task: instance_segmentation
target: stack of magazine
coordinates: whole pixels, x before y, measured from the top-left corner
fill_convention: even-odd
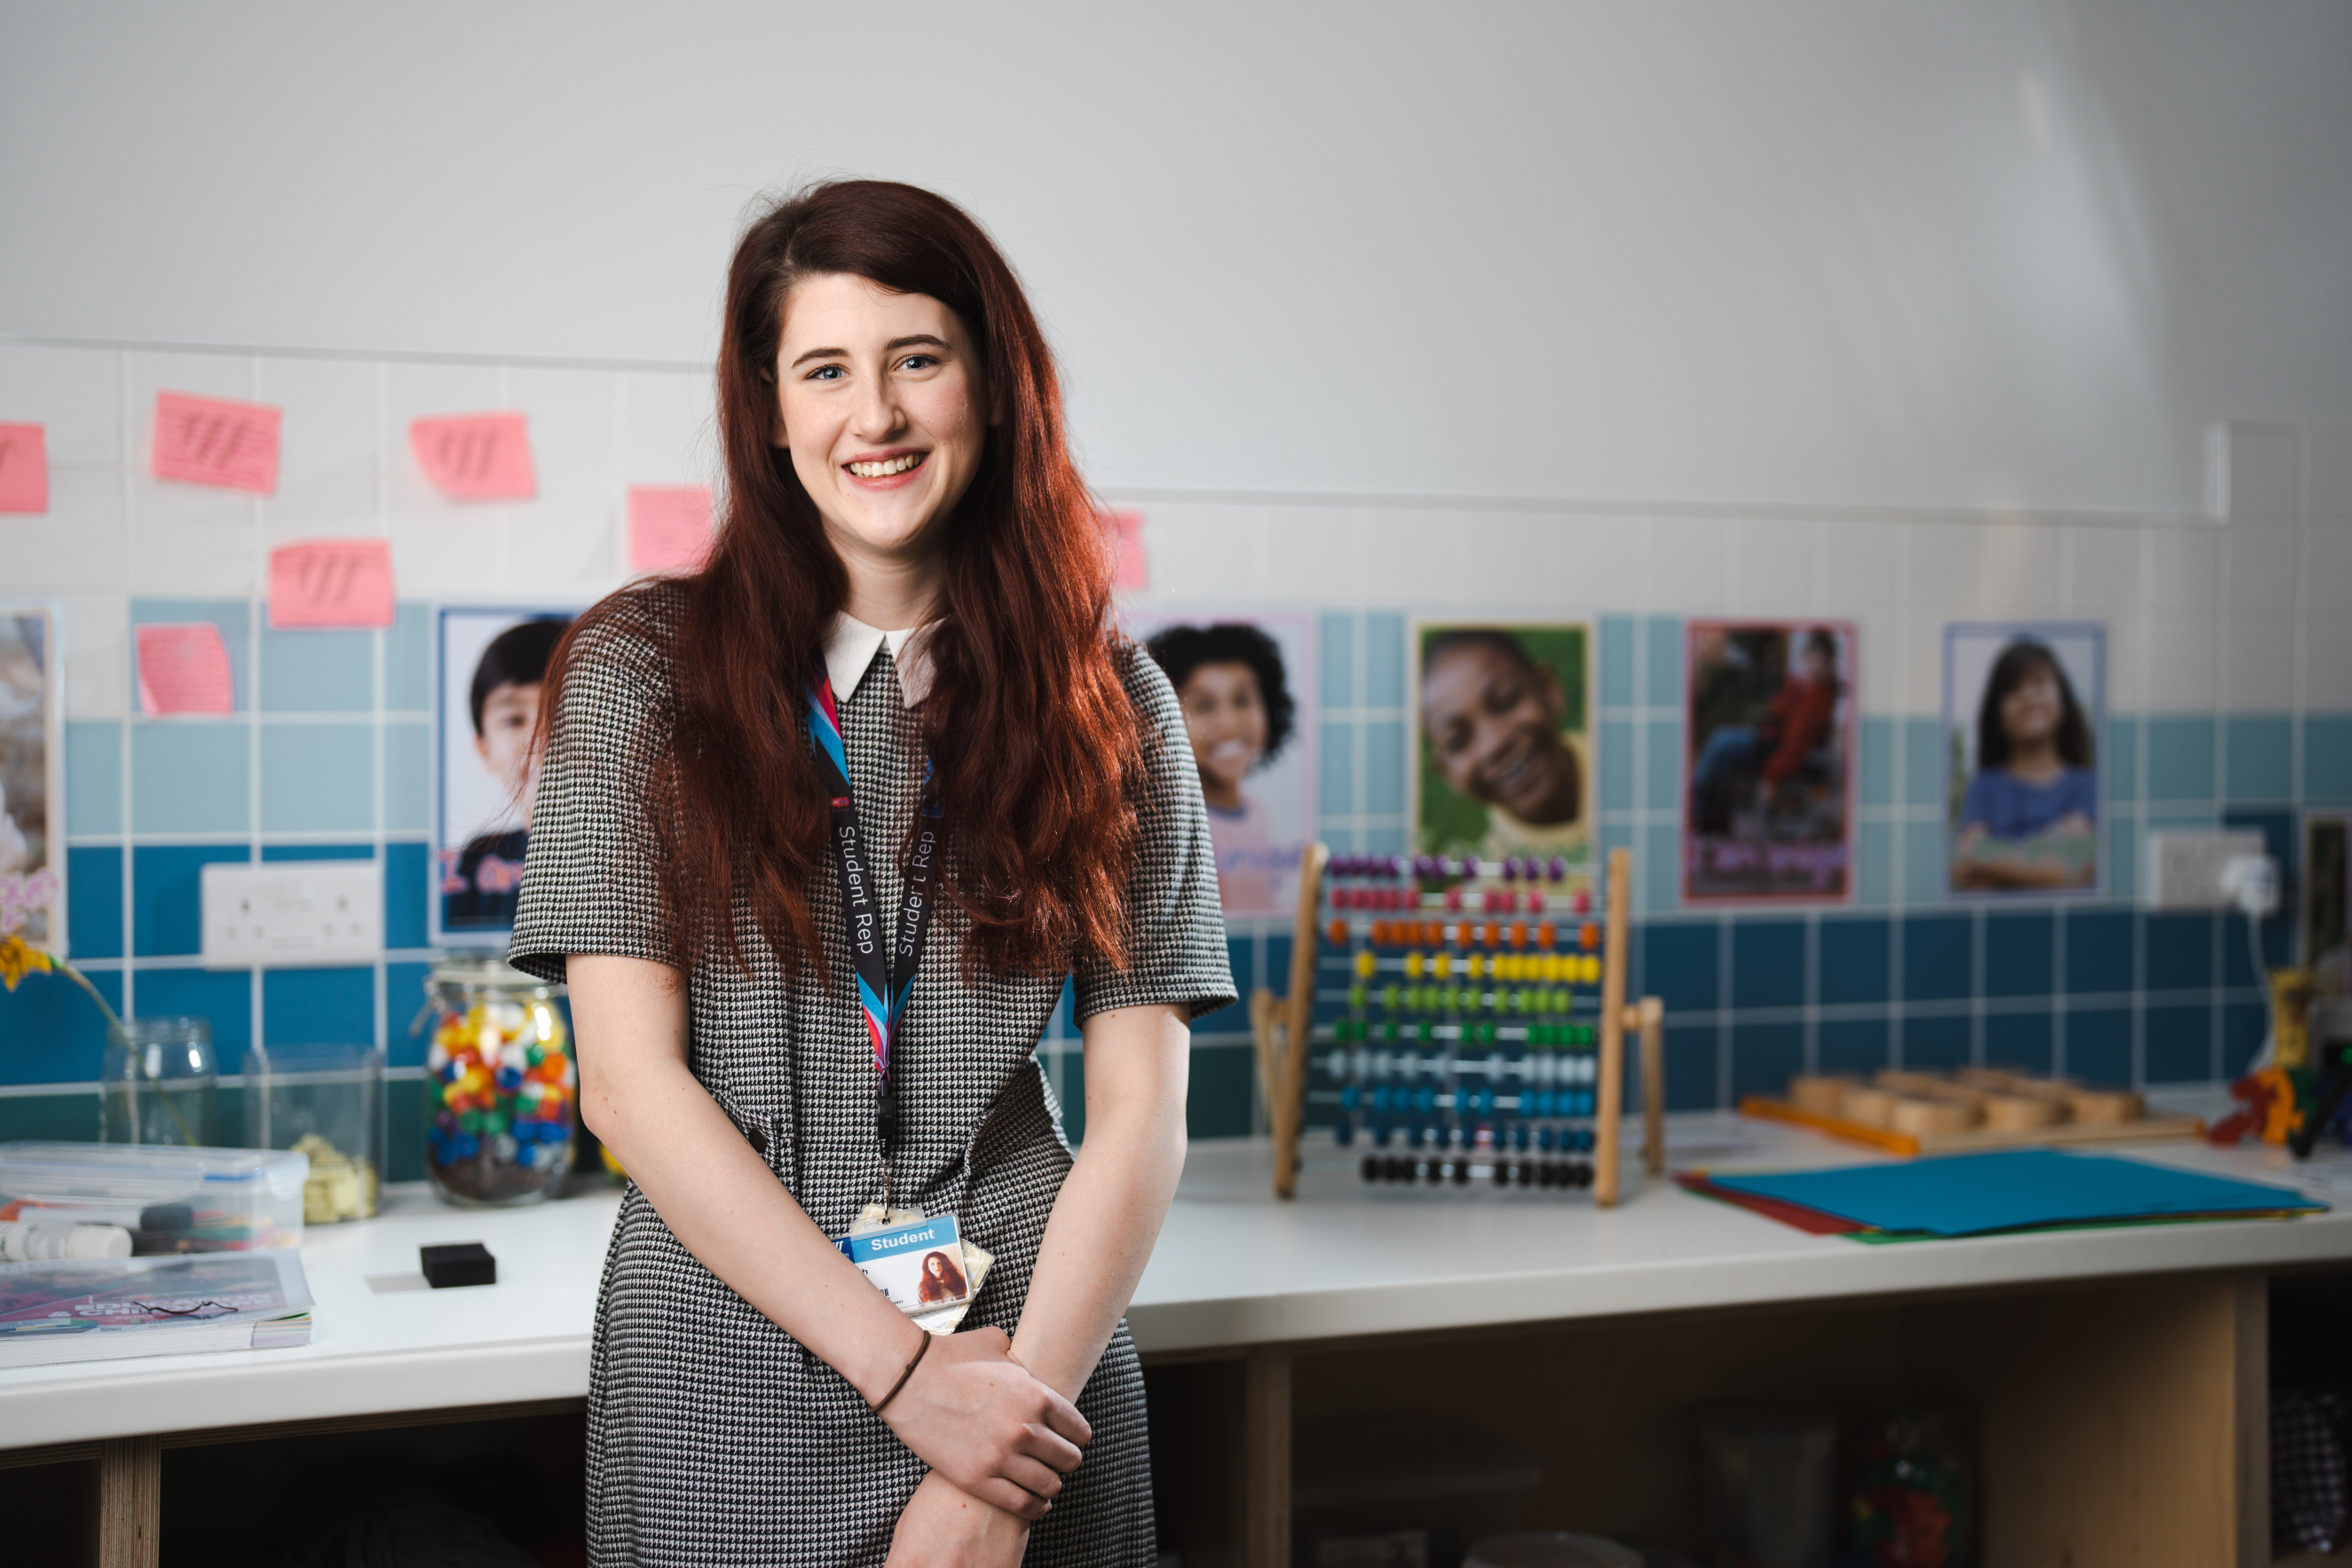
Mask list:
[[[312,1301],[296,1249],[260,1251],[0,1264],[0,1368],[225,1350],[283,1348],[310,1343]]]

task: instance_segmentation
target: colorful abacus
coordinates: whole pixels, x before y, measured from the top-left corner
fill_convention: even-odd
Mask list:
[[[1279,1193],[1286,1143],[1319,1162],[1347,1162],[1368,1182],[1591,1191],[1603,1205],[1615,1199],[1623,1033],[1629,1023],[1643,1028],[1646,1058],[1654,1055],[1659,1009],[1648,1003],[1626,1014],[1622,962],[1630,854],[1612,853],[1607,897],[1598,910],[1590,886],[1559,860],[1484,862],[1433,857],[1339,856],[1330,861],[1319,908],[1302,897],[1302,937],[1317,946],[1315,999],[1331,1022],[1313,1031],[1313,1063],[1324,1075],[1306,1094],[1328,1116],[1329,1145],[1301,1136],[1297,1114],[1275,1116]],[[1281,1052],[1279,1009],[1269,997],[1260,1003],[1262,1049]]]

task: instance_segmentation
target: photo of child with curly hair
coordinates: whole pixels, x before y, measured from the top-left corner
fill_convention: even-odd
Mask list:
[[[2100,798],[2095,744],[2104,628],[2084,626],[1954,627],[1948,629],[1947,724],[1951,762],[1951,888],[1965,893],[2083,892],[2098,886]]]

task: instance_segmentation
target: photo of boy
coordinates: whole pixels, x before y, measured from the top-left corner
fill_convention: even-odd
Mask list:
[[[1582,623],[1525,625],[1434,623],[1413,628],[1414,667],[1410,686],[1416,747],[1411,821],[1416,847],[1431,852],[1469,852],[1489,860],[1532,853],[1580,861],[1589,853],[1591,820],[1597,806],[1591,771],[1591,629]]]
[[[1688,902],[1753,899],[1838,901],[1850,894],[1855,632],[1848,623],[1778,623],[1692,621],[1686,626],[1688,781],[1684,830],[1684,896]]]
[[[1244,780],[1276,757],[1293,735],[1295,713],[1279,648],[1263,630],[1244,622],[1169,626],[1154,633],[1145,644],[1177,692],[1196,763],[1216,853],[1221,898],[1227,911],[1275,911],[1275,874],[1297,864],[1294,849],[1280,866],[1271,863],[1272,833],[1265,803],[1242,789]]]
[[[64,905],[62,804],[62,686],[58,667],[58,618],[53,605],[0,602],[0,936],[14,934],[51,951],[62,951],[66,938]]]
[[[436,909],[440,934],[499,935],[511,927],[528,841],[530,749],[550,655],[572,622],[568,615],[444,611],[442,627],[444,661],[441,737],[441,832],[436,850]]]
[[[1953,626],[1947,629],[1946,724],[1950,768],[1950,887],[1953,892],[1977,894],[2080,893],[2100,885],[2100,790],[2096,750],[2103,674],[2104,627],[2079,625]]]

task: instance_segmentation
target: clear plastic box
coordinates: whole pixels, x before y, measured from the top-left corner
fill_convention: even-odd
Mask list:
[[[0,1145],[0,1218],[43,1224],[96,1223],[118,1226],[131,1232],[135,1254],[146,1255],[299,1247],[302,1241],[309,1156],[299,1152],[181,1146],[19,1142]]]

